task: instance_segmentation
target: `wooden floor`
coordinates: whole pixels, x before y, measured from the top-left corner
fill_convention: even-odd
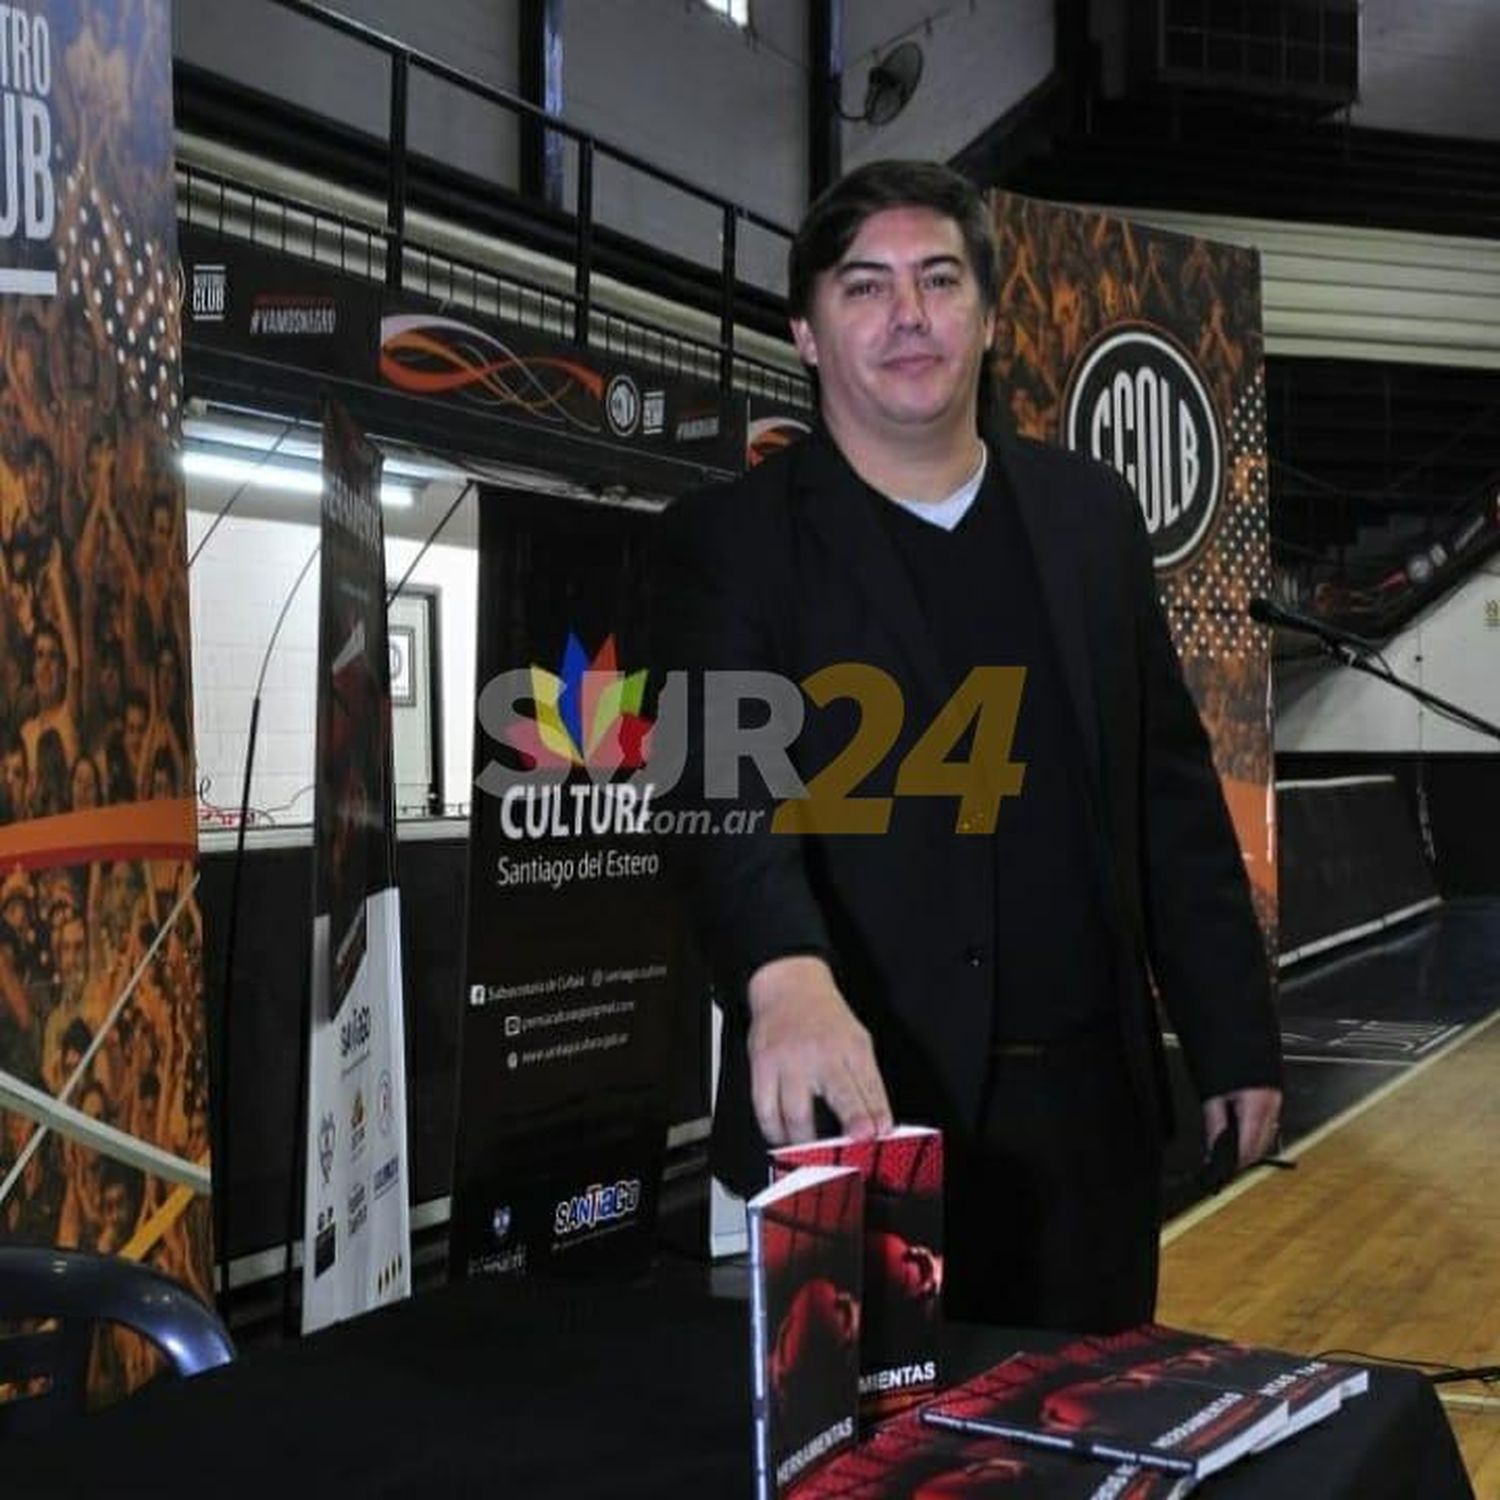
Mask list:
[[[1344,1347],[1387,1357],[1418,1358],[1465,1366],[1500,1363],[1500,1019],[1499,1015],[1302,1144],[1296,1172],[1260,1170],[1221,1197],[1169,1225],[1164,1237],[1160,1319],[1169,1324],[1308,1353]],[[1445,1388],[1462,1396],[1446,1404],[1479,1500],[1500,1500],[1500,1386],[1465,1385]]]

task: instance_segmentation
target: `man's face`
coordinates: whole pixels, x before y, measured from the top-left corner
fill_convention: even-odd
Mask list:
[[[803,361],[818,371],[822,410],[836,436],[884,442],[919,436],[949,426],[972,430],[979,374],[994,327],[994,313],[986,308],[957,222],[928,208],[904,207],[882,210],[865,220],[840,262],[816,277],[808,317],[792,321],[793,334]]]
[[[37,453],[25,468],[26,504],[33,524],[42,525],[50,519],[52,496],[53,470],[49,460]]]
[[[107,496],[111,493],[113,486],[114,454],[109,443],[97,440],[89,444],[86,459],[86,481],[89,493],[93,497]]]
[[[132,703],[125,709],[123,739],[125,748],[133,768],[138,761],[147,727],[146,712],[137,704]]]
[[[172,519],[170,511],[164,505],[157,505],[152,508],[149,519],[149,529],[148,533],[151,563],[153,567],[164,567],[169,559],[170,544],[172,536]]]
[[[156,678],[159,710],[166,711],[175,704],[179,686],[177,659],[174,651],[165,647],[158,652]]]
[[[100,705],[106,717],[113,718],[119,713],[124,691],[124,684],[118,659],[108,653],[99,658],[97,683]]]
[[[79,979],[84,975],[86,962],[86,930],[82,919],[76,917],[67,921],[60,933],[58,943],[58,973],[65,983]]]
[[[124,1186],[118,1183],[110,1183],[105,1187],[102,1197],[102,1212],[104,1227],[99,1248],[113,1250],[124,1244],[133,1225],[128,1192]]]
[[[26,760],[24,749],[18,748],[7,753],[0,768],[12,809],[17,815],[25,808],[28,776]]]
[[[61,642],[49,631],[37,633],[34,643],[34,683],[40,704],[45,707],[52,707],[62,700],[65,680],[63,653]]]

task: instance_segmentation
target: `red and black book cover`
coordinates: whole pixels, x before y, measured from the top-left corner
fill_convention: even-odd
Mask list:
[[[922,1410],[920,1419],[946,1430],[993,1436],[1122,1463],[1152,1466],[1200,1480],[1260,1446],[1288,1421],[1286,1401],[1249,1392],[1172,1379],[1147,1370],[1113,1367],[1107,1362],[1030,1354],[1017,1356],[951,1390]]]
[[[938,1390],[943,1263],[943,1142],[941,1132],[930,1127],[902,1126],[882,1136],[857,1140],[841,1136],[772,1151],[772,1169],[777,1175],[805,1165],[841,1165],[857,1169],[865,1181],[864,1278],[860,1359],[860,1417],[866,1423],[883,1419],[932,1396]]]
[[[750,1274],[756,1500],[802,1495],[807,1479],[856,1440],[862,1271],[863,1179],[853,1168],[811,1167],[791,1173],[747,1202]]]
[[[1198,1381],[1212,1386],[1250,1391],[1287,1401],[1289,1421],[1264,1447],[1280,1441],[1335,1413],[1344,1401],[1368,1388],[1368,1372],[1363,1368],[1206,1336],[1151,1323],[1112,1336],[1088,1338],[1062,1351],[1064,1358],[1093,1359],[1122,1368],[1137,1368],[1178,1380]]]
[[[1190,1490],[1192,1480],[1157,1469],[1093,1461],[992,1438],[970,1438],[942,1432],[906,1418],[882,1430],[819,1471],[798,1500],[983,1500],[987,1497],[1015,1497],[1019,1500],[1175,1500]]]

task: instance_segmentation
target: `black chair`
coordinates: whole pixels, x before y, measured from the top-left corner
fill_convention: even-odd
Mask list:
[[[85,1409],[87,1376],[93,1333],[98,1324],[114,1323],[136,1331],[162,1351],[174,1376],[189,1376],[232,1361],[236,1355],[229,1334],[217,1316],[180,1284],[144,1265],[110,1256],[38,1246],[0,1246],[0,1323],[48,1321],[52,1326],[0,1337],[0,1385],[41,1383],[37,1392],[0,1401],[0,1434],[39,1429]]]

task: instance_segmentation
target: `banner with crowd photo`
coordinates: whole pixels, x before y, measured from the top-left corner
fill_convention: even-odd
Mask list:
[[[409,1294],[411,1276],[403,1004],[399,907],[395,868],[395,807],[379,451],[357,431],[340,405],[328,403],[323,417],[323,486],[314,801],[313,906],[302,1323],[307,1332]]]
[[[169,9],[155,0],[40,0],[5,8],[0,74],[0,678],[0,1242],[78,1247],[148,1263],[213,1300],[208,1086],[196,837],[184,496],[175,456],[180,384]],[[94,1391],[104,1399],[138,1385],[157,1364],[147,1346],[122,1333],[100,1339],[92,1367]]]
[[[1149,228],[1116,217],[999,193],[993,203],[1001,266],[995,373],[1000,414],[1024,435],[1064,445],[1115,466],[1137,494],[1154,553],[1159,590],[1190,689],[1204,720],[1270,952],[1276,950],[1276,875],[1269,633],[1246,616],[1250,598],[1269,592],[1270,576],[1259,262],[1253,251]]]
[[[651,840],[650,722],[645,713],[649,555],[655,517],[638,510],[488,489],[481,491],[475,775],[470,826],[470,877],[450,1264],[453,1275],[566,1272],[631,1261],[651,1247],[665,1138],[673,1015],[683,977],[683,936]]]

